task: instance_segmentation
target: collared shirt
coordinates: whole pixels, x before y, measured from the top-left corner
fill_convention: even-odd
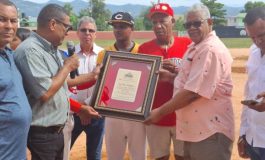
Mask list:
[[[245,87],[245,99],[255,99],[258,94],[265,91],[265,56],[261,56],[261,51],[256,45],[252,45],[250,49],[250,52],[248,60],[246,64],[246,68],[248,77]],[[264,126],[265,118],[265,112],[258,112],[243,105],[243,109],[241,117],[240,135],[246,135],[246,140],[247,140],[249,144],[253,144],[253,147],[258,147],[265,148],[265,124]]]
[[[101,64],[103,61],[105,54],[106,51],[118,51],[118,50],[115,45],[114,43],[113,45],[108,47],[104,50],[99,53],[98,56],[97,60],[97,64]],[[134,44],[133,48],[128,52],[132,52],[130,53],[135,54],[138,52],[139,45],[138,43],[134,43]]]
[[[143,43],[139,48],[139,52],[141,53],[159,56],[163,56],[163,59],[174,58],[182,58],[186,51],[191,41],[189,38],[185,37],[174,37],[174,42],[172,46],[170,48],[166,49],[160,47],[157,43],[157,39],[154,39],[150,41]],[[152,109],[158,108],[172,98],[173,94],[173,85],[171,82],[159,81],[158,81],[155,95],[152,107]],[[166,115],[158,121],[155,125],[164,126],[176,126],[176,116],[175,112],[173,112]]]
[[[41,96],[48,91],[52,84],[52,78],[58,73],[62,66],[62,57],[58,53],[57,49],[52,46],[52,44],[40,36],[36,33],[32,32],[29,38],[22,42],[16,50],[15,57],[15,61],[20,71],[23,78],[24,87],[30,104],[32,109],[33,116],[32,117],[32,125],[37,126],[47,126],[60,125],[65,123],[69,110],[68,93],[67,95],[68,90],[66,82],[64,84],[47,102],[41,102],[40,99]]]
[[[98,46],[94,43],[92,53],[91,53],[88,55],[82,53],[81,49],[80,44],[76,45],[75,48],[75,54],[76,52],[79,58],[79,69],[78,67],[79,74],[85,74],[91,72],[95,69],[97,57],[99,52],[103,50],[104,49]],[[75,94],[73,94],[70,96],[80,102],[84,103],[89,104],[90,98],[91,97],[93,92],[94,86],[90,87],[90,88],[82,90],[78,90],[76,91],[77,93]]]
[[[177,115],[177,139],[192,142],[198,142],[207,138],[216,133],[222,133],[232,140],[234,139],[234,120],[231,96],[232,90],[231,70],[232,58],[228,50],[216,35],[213,30],[203,41],[196,45],[193,42],[184,56],[183,65],[174,83],[176,91],[184,89],[198,94],[202,97],[182,109],[176,111]]]
[[[13,56],[13,52],[7,48],[0,51],[0,112],[0,160],[6,160],[17,159],[22,160],[26,159],[26,151],[27,137],[31,120],[31,110],[23,87],[22,80],[21,76],[14,62]]]

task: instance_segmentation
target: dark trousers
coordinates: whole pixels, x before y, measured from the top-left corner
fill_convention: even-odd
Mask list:
[[[30,151],[31,152],[32,160],[63,160],[63,155],[64,143],[63,132],[57,133],[59,132],[39,132],[30,130],[28,136],[28,142],[27,144]]]
[[[101,153],[103,140],[104,132],[105,119],[104,118],[98,119],[93,119],[91,120],[91,124],[83,126],[81,123],[80,118],[74,114],[74,128],[72,132],[71,144],[71,148],[72,147],[79,135],[84,131],[86,134],[86,148],[87,160],[101,160]]]
[[[254,146],[247,143],[246,148],[247,154],[250,156],[251,160],[265,160],[265,148],[253,147]]]

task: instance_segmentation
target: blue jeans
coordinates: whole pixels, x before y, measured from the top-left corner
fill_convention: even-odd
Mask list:
[[[74,113],[74,128],[72,132],[71,144],[71,148],[72,147],[78,137],[82,132],[83,130],[86,134],[86,148],[87,160],[101,160],[101,153],[103,140],[104,132],[105,119],[104,118],[98,119],[93,119],[91,120],[91,124],[85,126],[81,125],[81,123],[80,118],[76,115]]]
[[[247,143],[246,148],[247,154],[250,156],[251,160],[265,160],[265,148],[253,147],[254,146]]]

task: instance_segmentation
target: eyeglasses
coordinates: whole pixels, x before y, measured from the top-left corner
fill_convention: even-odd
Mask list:
[[[190,29],[192,25],[193,26],[196,28],[199,28],[205,20],[206,20],[208,19],[204,19],[199,21],[187,22],[183,24],[183,25],[185,29]]]
[[[97,31],[93,29],[89,29],[83,28],[79,30],[81,31],[79,32],[85,33],[89,32],[90,33],[95,33]]]
[[[66,29],[66,33],[73,29],[74,28],[70,25],[65,23],[60,20],[56,19],[54,19],[55,21],[61,23],[64,27]]]

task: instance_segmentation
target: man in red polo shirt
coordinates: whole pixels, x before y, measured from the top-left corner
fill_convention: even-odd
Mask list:
[[[178,72],[179,63],[191,41],[190,39],[183,37],[176,37],[173,32],[173,27],[175,23],[174,15],[173,10],[168,4],[164,3],[160,3],[153,6],[150,10],[149,17],[153,25],[153,30],[156,36],[156,38],[141,45],[139,49],[139,53],[149,54],[154,55],[162,56],[164,60],[162,65],[165,70],[162,74],[166,74],[167,79],[159,79],[154,100],[152,109],[157,108],[172,98],[173,94],[173,82]],[[147,136],[150,149],[150,153],[152,158],[159,160],[168,160],[170,155],[170,151],[171,141],[173,141],[175,158],[177,160],[181,160],[183,155],[183,142],[176,140],[176,114],[173,112],[164,117],[157,123],[153,125],[147,126]]]

